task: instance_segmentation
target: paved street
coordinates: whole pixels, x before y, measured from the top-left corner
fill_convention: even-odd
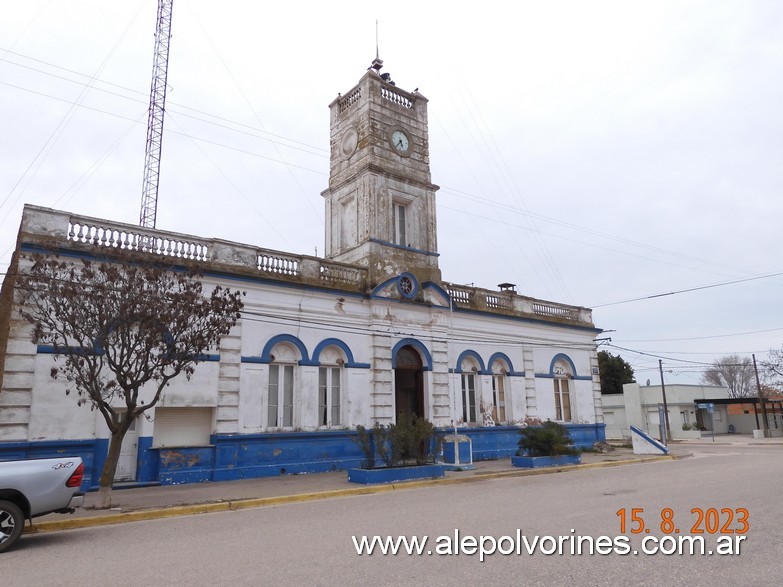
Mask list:
[[[492,479],[463,485],[448,485],[229,512],[182,517],[25,536],[15,549],[2,555],[4,583],[16,585],[148,585],[175,584],[387,585],[520,584],[560,585],[587,584],[624,585],[779,585],[783,579],[779,557],[783,535],[779,495],[783,478],[783,446],[704,445],[689,446],[695,457],[681,460],[592,469],[526,477]],[[619,509],[644,508],[642,516],[652,535],[660,537],[661,510],[671,508],[674,523],[687,535],[695,521],[692,508],[747,508],[751,528],[738,556],[696,555],[593,555],[493,554],[480,563],[478,555],[357,556],[351,535],[429,536],[428,548],[435,550],[436,536],[453,536],[457,527],[462,536],[515,536],[518,528],[524,536],[617,536],[620,532]],[[704,541],[712,548],[716,540],[707,533]],[[643,534],[630,539],[635,548]]]

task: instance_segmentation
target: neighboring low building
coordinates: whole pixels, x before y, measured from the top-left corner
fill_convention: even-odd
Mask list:
[[[713,430],[717,433],[727,433],[729,429],[727,406],[715,403],[711,419],[708,409],[698,409],[697,404],[728,398],[728,389],[716,386],[670,384],[665,386],[671,436],[674,440],[698,437],[697,430]],[[602,398],[606,436],[610,439],[630,438],[630,425],[638,427],[653,437],[659,438],[660,414],[659,405],[663,404],[662,386],[641,386],[637,383],[623,384],[623,394],[604,394]]]
[[[220,352],[206,357],[191,380],[175,379],[159,404],[126,435],[117,480],[172,483],[332,470],[356,465],[363,457],[353,440],[356,425],[391,424],[402,413],[424,416],[441,428],[460,424],[473,439],[474,459],[511,455],[516,448],[518,424],[528,418],[566,422],[579,446],[588,446],[604,438],[599,375],[594,339],[598,333],[590,309],[540,300],[517,294],[510,283],[494,291],[442,281],[438,263],[435,194],[430,178],[426,97],[400,89],[379,75],[379,59],[358,84],[331,103],[331,156],[329,186],[323,193],[326,206],[326,258],[320,258],[275,251],[238,243],[149,229],[32,206],[25,207],[11,269],[4,283],[0,308],[0,459],[76,452],[84,458],[93,484],[106,454],[108,433],[101,417],[64,393],[65,383],[49,378],[53,349],[30,343],[30,325],[20,319],[13,301],[14,272],[24,272],[34,252],[53,253],[73,260],[110,258],[113,249],[152,248],[151,252],[199,265],[206,287],[217,285],[247,290],[242,318],[221,344]]]
[[[764,427],[764,416],[766,412],[767,428],[772,436],[783,436],[783,396],[776,393],[768,393],[765,397],[763,408],[758,397],[739,398],[719,401],[726,405],[729,423],[733,428],[735,432],[749,434]]]

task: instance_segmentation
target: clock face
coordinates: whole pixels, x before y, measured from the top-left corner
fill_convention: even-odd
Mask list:
[[[390,136],[390,140],[393,148],[400,154],[408,154],[410,151],[411,145],[409,136],[404,131],[397,129],[392,132]]]

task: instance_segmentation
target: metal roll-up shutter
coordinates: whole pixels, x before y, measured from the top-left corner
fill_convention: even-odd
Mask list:
[[[162,407],[155,410],[153,439],[154,446],[160,447],[167,446],[204,446],[210,444],[210,437],[212,428],[213,408],[190,407],[178,408]]]

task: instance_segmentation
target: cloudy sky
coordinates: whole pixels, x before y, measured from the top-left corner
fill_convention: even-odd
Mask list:
[[[659,382],[658,359],[662,357],[667,381],[697,384],[704,364],[729,353],[764,356],[783,342],[783,265],[779,248],[783,214],[783,3],[772,0],[529,2],[448,2],[286,2],[176,0],[174,4],[167,108],[157,228],[305,254],[323,253],[323,199],[328,179],[328,103],[357,83],[375,55],[378,20],[380,56],[399,87],[422,92],[429,101],[431,170],[438,192],[439,251],[444,280],[490,288],[508,280],[524,295],[594,308],[594,320],[615,347],[603,347],[633,363],[639,381]],[[7,269],[24,202],[134,224],[139,218],[157,0],[0,0],[0,272]]]

